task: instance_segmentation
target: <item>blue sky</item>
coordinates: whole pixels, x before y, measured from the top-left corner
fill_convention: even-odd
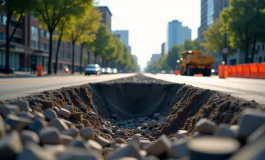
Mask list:
[[[168,22],[173,20],[177,20],[181,21],[184,26],[187,26],[192,29],[192,39],[197,39],[197,31],[200,24],[200,0],[98,0],[100,6],[108,6],[112,14],[112,30],[129,30],[129,43],[132,48],[132,54],[137,55],[139,63],[142,69],[146,66],[147,61],[149,61],[152,54],[161,52],[161,43],[166,42],[167,36],[167,26]]]

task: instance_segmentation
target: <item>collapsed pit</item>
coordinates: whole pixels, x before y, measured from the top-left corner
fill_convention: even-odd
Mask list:
[[[217,123],[217,124],[224,123],[233,124],[237,123],[238,114],[245,108],[259,108],[265,110],[259,104],[235,98],[229,95],[214,91],[198,88],[183,84],[175,84],[163,81],[145,77],[141,75],[138,75],[133,77],[111,81],[103,83],[88,84],[80,86],[67,87],[51,91],[46,91],[42,93],[20,98],[17,100],[26,100],[30,102],[30,106],[34,111],[42,112],[46,109],[55,106],[59,108],[69,105],[74,105],[74,112],[83,112],[84,121],[77,121],[69,119],[77,128],[81,128],[89,126],[100,131],[100,126],[107,120],[112,121],[111,115],[116,113],[120,121],[133,118],[146,117],[152,118],[155,113],[160,113],[167,117],[167,124],[153,131],[151,134],[156,137],[162,134],[171,135],[181,128],[193,133],[194,124],[201,118],[207,118]],[[0,103],[7,103],[15,100],[9,100]]]

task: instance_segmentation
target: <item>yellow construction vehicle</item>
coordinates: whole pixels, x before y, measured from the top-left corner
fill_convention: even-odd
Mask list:
[[[195,74],[203,74],[203,76],[211,76],[211,73],[212,65],[214,62],[214,57],[212,56],[206,55],[202,55],[200,50],[189,50],[182,53],[182,55],[181,61],[182,61],[180,69],[180,74],[183,75],[193,76]]]

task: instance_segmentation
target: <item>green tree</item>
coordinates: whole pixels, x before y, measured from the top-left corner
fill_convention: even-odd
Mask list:
[[[265,1],[263,0],[231,0],[229,8],[224,9],[221,14],[221,19],[223,24],[226,26],[229,37],[230,45],[234,48],[238,48],[242,50],[244,50],[245,56],[245,63],[249,63],[249,53],[252,45],[251,61],[253,61],[253,57],[255,52],[256,41],[263,40],[264,35],[261,35],[263,30],[259,24],[264,23],[264,12],[261,10],[265,8]]]
[[[48,70],[48,74],[51,74],[52,70],[52,56],[53,44],[52,42],[53,38],[53,34],[58,24],[64,16],[67,20],[71,16],[80,16],[84,14],[86,9],[90,6],[92,5],[92,0],[40,0],[35,0],[34,7],[34,13],[37,17],[38,21],[39,21],[45,24],[48,31],[50,35],[49,42],[49,49]]]
[[[180,59],[181,50],[184,50],[180,47],[182,46],[175,45],[177,46],[174,46],[169,50],[167,59],[166,61],[170,69],[175,70],[177,62],[176,61]]]
[[[81,74],[82,67],[82,63],[83,47],[82,43],[87,42],[89,43],[95,40],[96,32],[98,31],[100,24],[101,18],[101,14],[98,9],[92,6],[90,7],[88,7],[86,11],[83,15],[76,16],[72,16],[71,19],[67,25],[71,26],[71,30],[66,30],[69,31],[65,33],[65,37],[71,41],[72,45],[72,69],[71,73],[74,74],[74,66],[75,58],[74,60],[75,52],[75,47],[77,44],[81,44],[80,66],[80,72]]]
[[[101,24],[99,28],[99,29],[96,34],[96,38],[93,42],[89,43],[85,46],[88,50],[89,52],[94,53],[95,57],[95,63],[97,63],[97,60],[98,56],[103,56],[105,54],[109,47],[109,41],[111,40],[112,36],[110,32],[108,30],[106,26],[107,25]]]
[[[5,46],[6,56],[5,61],[6,69],[5,73],[9,74],[9,59],[10,47],[10,43],[20,23],[22,18],[25,14],[26,13],[31,11],[32,7],[32,0],[0,0],[1,5],[2,5],[0,9],[2,13],[6,13],[6,18],[7,16],[6,22],[4,22],[6,26],[5,25],[6,35],[6,42]],[[15,25],[13,29],[11,30],[10,29],[11,20],[14,15],[17,19],[14,23],[15,23]],[[11,31],[11,33],[9,32]]]

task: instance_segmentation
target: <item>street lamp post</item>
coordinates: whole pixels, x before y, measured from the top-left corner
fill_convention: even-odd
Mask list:
[[[224,48],[227,48],[227,39],[226,26],[224,26]],[[227,55],[228,53],[225,54],[226,53],[222,53],[224,54],[223,56],[223,60],[225,63],[226,65],[227,63]]]

